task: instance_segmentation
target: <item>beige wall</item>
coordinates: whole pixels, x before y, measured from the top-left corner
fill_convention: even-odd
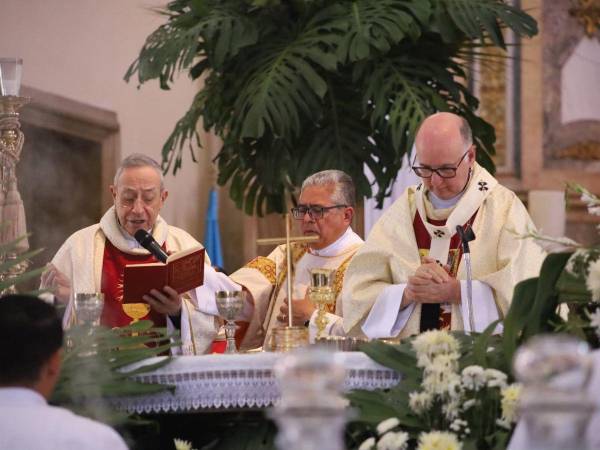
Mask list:
[[[44,91],[116,112],[120,126],[120,145],[122,157],[133,152],[142,152],[159,159],[162,146],[179,117],[186,111],[196,90],[191,81],[185,76],[180,77],[171,91],[161,91],[155,81],[138,90],[135,82],[126,84],[122,78],[129,65],[135,58],[145,39],[165,19],[150,11],[150,7],[165,3],[149,0],[2,0],[0,8],[0,56],[18,56],[24,59],[23,84]],[[166,182],[171,193],[162,215],[172,224],[184,228],[198,238],[202,237],[209,179],[202,175],[208,157],[199,153],[200,164],[193,164],[186,150],[183,168],[175,177],[169,175]]]

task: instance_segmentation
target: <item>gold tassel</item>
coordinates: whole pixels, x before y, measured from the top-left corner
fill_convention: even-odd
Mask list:
[[[26,235],[26,222],[24,205],[19,192],[16,188],[16,183],[12,183],[11,189],[7,193],[2,210],[2,234],[1,242],[5,243],[10,242],[22,236]],[[19,242],[17,246],[14,250],[17,254],[29,250],[28,237]]]

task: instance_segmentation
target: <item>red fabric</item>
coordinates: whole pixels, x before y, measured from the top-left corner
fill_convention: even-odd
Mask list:
[[[431,245],[431,238],[417,210],[413,223],[413,227],[419,252],[422,258],[428,255]],[[443,264],[447,264],[449,268],[448,272],[452,277],[456,277],[459,265],[462,255],[462,247],[460,244],[460,238],[456,232],[451,238],[449,252],[447,261],[441,261]],[[438,329],[445,330],[450,330],[451,322],[451,311],[450,307],[446,307],[442,304],[440,308],[438,324]],[[447,220],[436,220],[427,218],[428,223],[435,226],[444,226]],[[477,210],[470,219],[462,226],[466,227],[471,227],[477,213]]]
[[[107,239],[105,245],[103,260],[101,286],[101,291],[104,295],[105,302],[101,318],[101,324],[110,327],[119,327],[128,325],[134,320],[126,315],[122,308],[123,288],[123,275],[125,265],[130,264],[152,263],[157,262],[156,258],[151,255],[135,255],[124,253],[117,248]],[[166,320],[165,315],[152,311],[140,320],[151,320],[155,326],[162,327],[166,326]]]

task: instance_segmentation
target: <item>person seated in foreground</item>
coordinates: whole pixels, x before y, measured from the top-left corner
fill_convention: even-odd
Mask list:
[[[20,295],[10,295],[0,299],[0,449],[49,449],[114,450],[127,449],[125,442],[113,429],[103,424],[77,415],[66,409],[49,405],[47,401],[50,397],[58,380],[61,366],[63,332],[60,320],[54,307],[35,297]]]
[[[298,223],[303,235],[317,237],[316,241],[308,244],[292,243],[292,261],[294,266],[293,299],[293,324],[297,326],[307,326],[312,340],[316,334],[316,313],[314,305],[308,300],[307,289],[310,284],[310,268],[326,268],[334,271],[334,289],[336,301],[327,315],[326,335],[342,335],[342,306],[339,298],[346,268],[363,241],[350,227],[354,215],[355,197],[354,184],[350,176],[340,170],[327,170],[311,175],[303,182],[297,207],[291,209],[293,217]],[[231,279],[244,287],[250,295],[254,308],[248,329],[242,341],[242,348],[250,349],[260,347],[273,328],[288,326],[287,286],[288,280],[285,245],[280,245],[266,257],[257,257],[231,275]]]
[[[113,184],[110,188],[114,203],[98,223],[77,231],[66,240],[54,257],[42,277],[41,288],[52,289],[57,300],[67,305],[63,323],[67,327],[74,318],[73,309],[74,293],[103,292],[105,301],[100,324],[110,327],[126,326],[136,319],[153,321],[155,326],[167,326],[171,332],[177,328],[181,330],[182,349],[174,349],[174,353],[201,354],[209,350],[218,326],[217,318],[204,310],[204,306],[214,300],[215,292],[221,290],[241,290],[240,286],[212,268],[209,258],[205,254],[204,285],[181,295],[167,285],[161,291],[154,289],[144,296],[145,303],[123,304],[123,274],[125,265],[157,262],[156,258],[138,243],[134,236],[138,230],[147,230],[166,253],[173,253],[201,245],[191,235],[179,228],[168,225],[159,213],[168,197],[159,163],[144,154],[132,154],[123,160],[115,175]]]
[[[431,329],[482,331],[497,318],[503,318],[509,307],[515,285],[526,278],[537,276],[544,257],[542,250],[531,240],[518,237],[534,227],[527,211],[515,193],[502,186],[491,174],[476,162],[476,149],[473,144],[471,130],[465,118],[443,111],[425,119],[416,135],[416,161],[412,168],[421,179],[421,184],[406,189],[404,193],[383,215],[375,225],[364,245],[357,253],[348,267],[342,297],[344,316],[343,329],[351,336],[365,336],[369,338],[404,337]],[[476,238],[470,244],[473,275],[473,330],[471,326],[467,297],[466,270],[456,226],[473,229]]]

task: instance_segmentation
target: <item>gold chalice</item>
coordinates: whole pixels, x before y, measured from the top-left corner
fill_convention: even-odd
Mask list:
[[[327,310],[329,306],[335,304],[335,294],[332,286],[334,275],[334,271],[329,269],[319,268],[315,268],[310,270],[311,285],[308,289],[309,300],[314,304],[318,311],[316,320],[317,332],[316,338],[322,337],[327,323],[326,316]]]

